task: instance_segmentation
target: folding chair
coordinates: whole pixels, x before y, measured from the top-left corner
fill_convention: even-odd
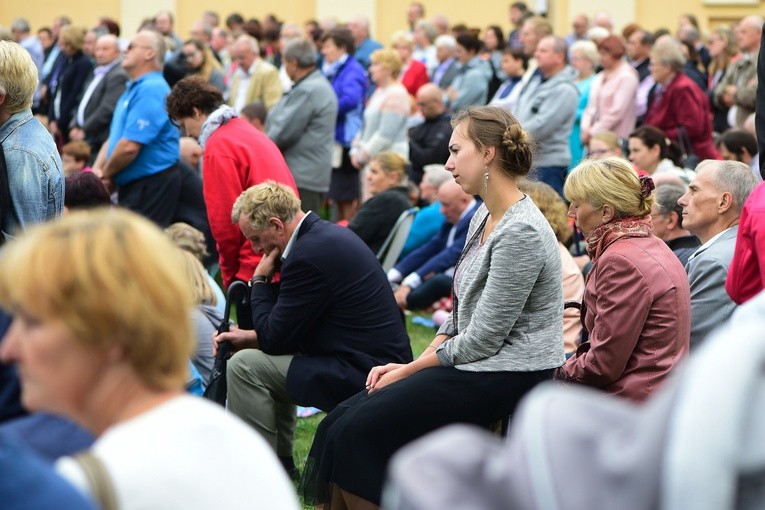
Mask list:
[[[402,212],[384,242],[377,255],[377,257],[381,264],[384,271],[386,272],[394,266],[402,251],[414,220],[419,208],[414,207]]]

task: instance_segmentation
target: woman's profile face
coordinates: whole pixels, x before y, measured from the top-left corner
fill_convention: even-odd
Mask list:
[[[189,68],[193,70],[196,70],[201,68],[204,62],[204,55],[195,45],[191,44],[192,45],[186,45],[183,47],[183,51],[186,62]]]
[[[465,192],[472,195],[483,193],[484,179],[484,168],[485,164],[482,156],[475,145],[465,134],[465,123],[461,123],[454,128],[449,144],[449,149],[450,155],[445,165],[446,170],[450,171],[454,177],[456,182],[460,185]]]
[[[5,363],[16,363],[22,387],[22,402],[27,409],[35,411],[49,411],[75,417],[86,403],[89,393],[98,386],[101,376],[107,366],[104,354],[77,341],[62,320],[42,319],[17,308],[14,313],[14,319],[6,336],[0,347],[0,358]]]
[[[631,137],[629,140],[629,160],[639,168],[647,172],[652,173],[655,169],[659,162],[659,145],[653,146],[653,150],[646,145],[643,140],[637,137]]]
[[[397,179],[395,174],[385,172],[385,171],[377,160],[372,160],[367,173],[366,178],[369,193],[374,196],[387,190],[394,186],[395,186]]]
[[[577,226],[585,236],[589,235],[591,232],[604,223],[603,218],[603,207],[597,208],[585,201],[572,201],[569,207],[568,217],[574,219]]]

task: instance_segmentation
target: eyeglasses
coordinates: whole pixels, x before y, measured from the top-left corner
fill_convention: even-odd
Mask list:
[[[152,47],[147,45],[140,45],[130,42],[127,48],[127,51],[129,51],[133,49],[138,47],[146,49],[152,49]]]

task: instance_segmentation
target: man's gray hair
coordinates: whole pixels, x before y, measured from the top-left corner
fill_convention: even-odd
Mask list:
[[[456,50],[457,43],[455,37],[449,34],[445,34],[437,37],[434,43],[435,47],[443,47],[447,48],[452,51]]]
[[[289,60],[296,61],[299,68],[304,69],[306,68],[315,67],[317,59],[315,46],[311,42],[304,40],[296,40],[288,43],[283,54],[283,60]]]
[[[11,26],[11,32],[30,33],[31,29],[30,23],[24,18],[16,18],[13,22]]]
[[[444,165],[436,164],[425,165],[424,170],[423,180],[429,185],[437,189],[445,182],[452,178],[452,173],[445,169]]]
[[[731,193],[733,200],[733,208],[739,215],[750,193],[757,186],[758,182],[750,166],[744,163],[736,161],[730,161],[704,160],[696,168],[697,172],[704,168],[709,167],[713,167],[712,180],[717,190],[721,192],[727,192]]]
[[[657,187],[654,192],[655,202],[654,202],[658,210],[659,214],[666,215],[674,211],[678,216],[678,222],[681,227],[682,225],[682,206],[678,205],[678,200],[686,193],[687,189],[681,186],[670,184],[664,184]]]
[[[165,55],[167,51],[167,47],[163,36],[157,30],[141,30],[150,36],[149,43],[155,51],[155,63],[159,69],[163,68],[165,60]]]

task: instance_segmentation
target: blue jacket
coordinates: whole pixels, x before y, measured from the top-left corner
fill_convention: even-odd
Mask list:
[[[314,406],[329,412],[341,402],[363,389],[368,374],[372,367],[388,363],[406,363],[413,360],[409,340],[389,283],[376,257],[356,234],[348,229],[324,221],[311,212],[302,222],[295,241],[280,270],[281,283],[253,285],[252,293],[253,322],[261,351],[273,355],[296,354],[288,370],[286,384],[288,393],[298,404]]]
[[[427,243],[411,253],[394,267],[405,277],[415,271],[423,281],[427,275],[434,273],[442,273],[456,264],[463,249],[471,219],[482,202],[478,201],[456,225],[456,231],[453,244],[447,248],[448,237],[453,225],[445,221],[437,235]]]
[[[18,510],[35,510],[45,508],[54,508],[62,510],[93,510],[95,506],[55,472],[51,466],[40,459],[11,442],[0,440],[0,473],[4,473],[0,480],[0,500],[3,508]]]
[[[64,178],[61,160],[52,137],[45,127],[32,116],[31,110],[27,109],[12,115],[7,121],[0,126],[0,143],[3,147],[8,174],[12,209],[8,217],[2,219],[1,229],[5,235],[15,235],[34,224],[44,222],[62,214],[64,203]]]
[[[364,102],[368,85],[365,70],[354,57],[348,56],[346,61],[330,74],[324,74],[330,82],[338,100],[338,112],[335,133],[335,141],[345,147],[350,147],[352,141],[362,126]]]

